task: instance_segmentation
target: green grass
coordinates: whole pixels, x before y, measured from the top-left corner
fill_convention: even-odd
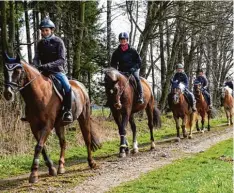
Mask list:
[[[30,172],[33,156],[33,148],[27,155],[8,156],[0,159],[0,180],[11,176],[15,176],[20,174],[24,174]],[[67,141],[68,145],[65,156],[66,165],[72,164],[76,164],[80,162],[86,162],[87,156],[86,148],[77,144],[77,140],[76,135],[80,133],[80,131],[67,131],[66,136]],[[119,136],[111,141],[107,141],[103,143],[103,148],[93,153],[94,159],[101,159],[104,157],[114,156],[118,153],[119,143]],[[171,137],[176,135],[174,120],[164,116],[162,116],[162,121],[163,125],[161,129],[154,131],[154,136],[156,141],[160,139]],[[147,119],[136,118],[137,132],[138,132],[137,137],[139,145],[146,144],[149,146],[150,138],[149,130],[147,124]],[[55,164],[58,162],[60,149],[58,140],[55,134],[54,134],[49,137],[47,142],[48,152]],[[212,120],[211,124],[214,128],[211,130],[216,130],[221,128],[216,128],[214,127],[220,124],[225,123],[225,117],[220,117],[222,118]],[[113,121],[105,121],[104,125],[108,128],[113,129],[112,132],[118,132],[117,128]],[[131,145],[132,137],[132,133],[128,127],[128,133],[127,137]],[[101,116],[102,114],[101,110],[96,110],[98,111],[93,111],[93,116]],[[42,158],[40,160],[40,167],[45,165]],[[105,109],[104,112],[105,115],[109,115],[109,111]]]
[[[153,193],[230,193],[233,191],[232,186],[232,179],[233,173],[232,169],[233,149],[233,139],[230,139],[217,144],[205,152],[192,157],[179,160],[174,162],[174,163],[157,170],[148,173],[143,175],[138,179],[124,184],[118,187],[111,190],[110,193],[120,193],[124,192],[129,193],[146,193],[144,192]]]

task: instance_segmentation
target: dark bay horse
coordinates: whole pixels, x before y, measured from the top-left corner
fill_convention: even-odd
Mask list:
[[[232,96],[232,89],[227,86],[220,88],[222,89],[222,93],[221,96],[223,99],[223,104],[227,119],[228,125],[233,125],[233,121],[234,109],[234,100]]]
[[[185,85],[183,83],[179,83],[176,81],[171,81],[172,87],[171,92],[168,96],[168,103],[173,113],[174,121],[175,119],[177,133],[177,137],[180,137],[180,128],[179,121],[180,117],[182,119],[182,123],[181,128],[182,126],[183,137],[185,138],[187,137],[191,139],[192,137],[192,131],[195,125],[197,118],[197,112],[193,112],[188,103],[183,93],[185,89]],[[188,136],[186,129],[190,129],[189,134]]]
[[[26,108],[25,110],[27,119],[30,124],[32,132],[37,141],[37,145],[35,147],[35,151],[31,170],[31,174],[28,182],[33,183],[38,181],[39,154],[42,153],[45,162],[49,170],[49,174],[54,176],[58,173],[65,173],[64,163],[65,165],[65,152],[66,144],[64,126],[68,123],[63,123],[61,119],[62,113],[61,115],[62,104],[60,99],[53,89],[52,81],[47,77],[43,75],[34,67],[20,60],[18,55],[16,59],[10,58],[5,54],[5,62],[4,71],[5,85],[4,96],[6,100],[13,101],[15,92],[19,91],[23,98],[26,104]],[[72,80],[70,82],[74,95],[77,100],[73,103],[72,108],[74,120],[77,119],[79,123],[88,151],[88,163],[91,168],[95,168],[96,166],[91,154],[91,149],[94,150],[98,148],[100,144],[96,135],[91,126],[90,109],[90,103],[88,95],[84,87],[81,83]],[[47,153],[44,145],[53,128],[54,128],[59,139],[61,149],[58,170],[57,172]]]
[[[202,125],[201,131],[204,132],[204,123],[206,118],[207,118],[208,124],[207,128],[209,132],[210,130],[210,125],[211,111],[204,97],[201,89],[202,89],[201,83],[197,82],[195,82],[194,85],[194,94],[196,101],[196,106],[198,113],[201,117],[201,121]],[[200,131],[199,127],[199,123],[197,119],[196,125],[197,131]]]
[[[112,114],[117,125],[119,130],[120,140],[120,148],[119,157],[125,157],[129,150],[128,147],[128,143],[125,137],[126,133],[126,127],[128,122],[130,123],[131,129],[133,133],[133,153],[138,152],[138,145],[136,137],[136,126],[134,120],[134,113],[138,112],[145,109],[148,117],[148,125],[150,130],[151,150],[155,148],[153,133],[153,126],[159,127],[161,126],[161,122],[159,110],[156,108],[154,98],[149,84],[145,79],[141,78],[141,81],[143,89],[144,103],[139,105],[136,101],[136,97],[134,93],[135,92],[133,87],[129,81],[131,75],[128,77],[122,74],[114,68],[109,68],[105,70],[105,83],[104,83],[109,106],[111,110]]]

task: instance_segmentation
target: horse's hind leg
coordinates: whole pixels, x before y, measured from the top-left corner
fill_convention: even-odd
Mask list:
[[[153,132],[153,107],[152,109],[150,104],[149,103],[146,109],[146,111],[148,119],[148,124],[150,131],[151,148],[151,150],[155,149],[155,146]]]
[[[136,125],[135,124],[133,115],[131,115],[129,120],[132,132],[133,132],[133,151],[131,152],[136,153],[138,152],[138,145],[136,137]]]
[[[82,112],[78,119],[78,120],[81,130],[87,149],[88,155],[88,163],[91,168],[96,168],[96,166],[97,166],[92,157],[91,148],[91,126],[90,113],[88,112],[87,111],[85,115],[85,112]],[[87,108],[86,111],[88,110],[89,111]]]
[[[56,126],[55,129],[57,136],[58,136],[61,150],[60,153],[59,165],[58,170],[58,174],[62,174],[65,173],[65,167],[64,169],[65,159],[65,151],[66,147],[65,132],[64,133],[65,129],[64,126]]]

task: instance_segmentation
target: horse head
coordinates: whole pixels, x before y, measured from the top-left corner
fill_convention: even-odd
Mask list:
[[[183,83],[179,83],[176,79],[176,81],[171,80],[171,93],[173,97],[173,102],[174,104],[178,104],[180,101],[180,97],[183,93],[185,89],[185,85]]]
[[[227,86],[222,86],[221,89],[221,97],[224,98],[226,97],[224,96],[232,95],[232,91],[231,88],[230,88]]]
[[[121,109],[122,107],[122,105],[120,101],[121,93],[121,89],[119,83],[121,81],[120,79],[120,75],[121,75],[116,69],[112,68],[109,68],[104,71],[105,75],[104,82],[104,84],[106,91],[106,92],[109,102],[113,102],[116,109]]]
[[[14,97],[15,91],[16,91],[21,87],[23,83],[24,71],[23,65],[21,64],[20,57],[17,53],[17,58],[11,58],[6,54],[8,53],[4,53],[4,83],[5,87],[4,92],[4,96],[7,101],[14,101]]]
[[[200,95],[201,94],[201,90],[202,86],[200,81],[195,80],[194,83],[194,87],[193,85],[194,92],[196,95]]]

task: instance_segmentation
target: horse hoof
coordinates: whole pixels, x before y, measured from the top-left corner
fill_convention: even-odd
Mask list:
[[[132,154],[135,154],[139,152],[138,148],[133,148],[135,149],[132,149],[131,153],[132,151]]]
[[[181,140],[178,136],[176,139],[175,137],[175,142],[180,142]]]
[[[36,175],[31,174],[29,178],[29,183],[37,183],[38,181],[38,176]]]
[[[188,139],[192,139],[192,135],[190,135],[189,134]]]
[[[90,162],[89,165],[91,169],[96,169],[97,168],[97,164],[93,161],[94,162]]]
[[[126,153],[125,152],[121,152],[120,154],[119,152],[119,158],[123,158],[126,157]]]
[[[57,175],[57,171],[55,167],[51,167],[49,170],[49,175],[52,176],[56,176]]]
[[[203,134],[204,132],[204,130],[199,131]],[[208,130],[209,130],[209,129],[208,128]]]
[[[64,174],[65,172],[65,168],[63,167],[59,167],[58,170],[58,174]]]

